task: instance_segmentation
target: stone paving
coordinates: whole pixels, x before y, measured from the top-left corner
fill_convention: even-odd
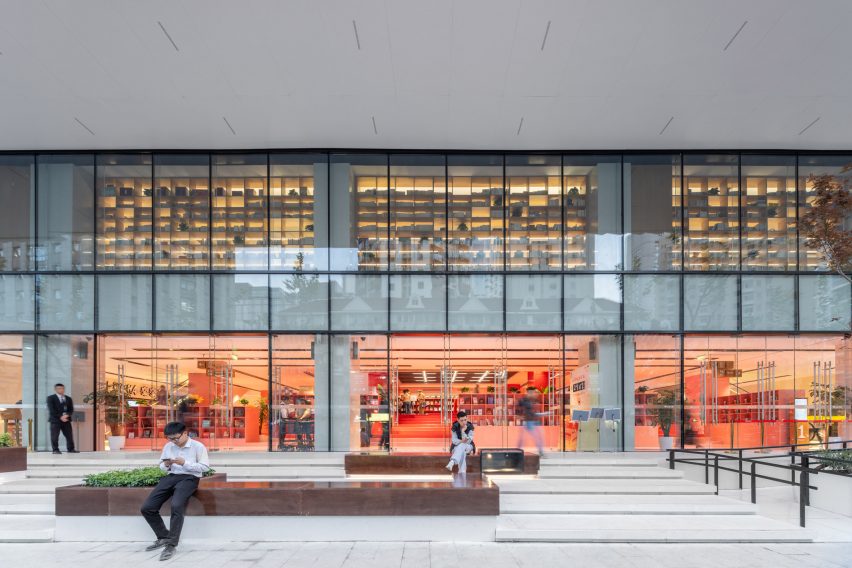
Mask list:
[[[162,563],[158,561],[159,552],[144,552],[139,544],[117,543],[0,544],[0,565],[11,568],[56,565],[92,568],[157,566],[219,568],[337,567],[356,568],[480,568],[538,568],[551,566],[593,568],[638,567],[671,568],[752,568],[756,567],[789,568],[816,566],[821,568],[852,567],[852,543],[778,544],[659,544],[569,544],[435,543],[414,542],[410,543],[222,543],[194,542],[190,540],[181,544],[174,558]]]

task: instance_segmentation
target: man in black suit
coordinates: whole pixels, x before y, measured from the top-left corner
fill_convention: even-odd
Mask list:
[[[74,446],[71,418],[74,412],[73,401],[70,397],[65,395],[65,388],[62,383],[58,383],[54,386],[55,394],[47,396],[47,404],[49,412],[50,434],[53,454],[61,454],[59,447],[59,434],[60,430],[65,438],[68,453],[78,453]]]

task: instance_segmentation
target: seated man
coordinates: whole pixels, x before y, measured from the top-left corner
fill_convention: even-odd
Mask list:
[[[168,473],[159,482],[141,507],[141,512],[155,534],[156,541],[145,549],[149,551],[164,547],[159,560],[167,560],[173,556],[181,533],[187,501],[195,492],[204,473],[210,469],[207,449],[203,444],[190,438],[184,424],[180,422],[169,422],[163,430],[168,441],[163,448],[160,461],[160,469]],[[170,526],[167,530],[160,515],[160,508],[169,498],[171,502],[171,511]]]
[[[466,412],[460,410],[457,414],[457,421],[452,424],[451,431],[451,458],[446,467],[449,471],[453,471],[454,466],[458,465],[459,469],[459,473],[466,473],[466,458],[467,454],[475,452],[475,446],[473,441],[474,427],[468,420]]]

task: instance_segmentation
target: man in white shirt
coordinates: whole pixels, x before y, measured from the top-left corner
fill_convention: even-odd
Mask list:
[[[162,478],[141,507],[141,512],[156,536],[155,542],[147,547],[146,552],[164,547],[159,560],[167,560],[173,556],[180,537],[187,501],[196,490],[203,474],[210,469],[207,449],[203,444],[190,438],[184,424],[180,422],[169,422],[163,430],[168,442],[163,448],[159,468],[169,474]],[[171,509],[170,526],[167,530],[160,514],[160,507],[171,498]]]

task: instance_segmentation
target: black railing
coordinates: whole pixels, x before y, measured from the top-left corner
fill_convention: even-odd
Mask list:
[[[811,484],[810,476],[822,473],[830,473],[849,477],[852,483],[852,476],[843,472],[852,472],[852,460],[841,457],[818,455],[813,452],[795,451],[799,447],[814,447],[810,444],[788,444],[790,445],[753,447],[733,450],[701,449],[669,449],[669,468],[673,470],[676,463],[695,465],[703,465],[705,472],[705,483],[710,484],[710,472],[712,467],[716,496],[719,494],[719,470],[735,473],[738,477],[739,489],[743,489],[743,481],[745,474],[751,478],[751,502],[757,504],[757,480],[762,479],[800,487],[799,503],[800,507],[800,526],[804,527],[806,520],[806,507],[810,505],[810,491],[819,489]],[[789,471],[790,477],[778,477],[757,472],[757,465]],[[789,451],[762,456],[746,456],[743,452],[772,450],[773,449],[784,449]],[[790,464],[773,463],[768,460],[790,457]],[[831,442],[846,451],[851,441]],[[677,454],[688,454],[695,457],[676,457]],[[736,467],[728,467],[725,463],[736,462]],[[749,471],[744,470],[745,464],[749,464]],[[831,450],[819,450],[824,453]],[[796,476],[799,472],[798,482]]]

